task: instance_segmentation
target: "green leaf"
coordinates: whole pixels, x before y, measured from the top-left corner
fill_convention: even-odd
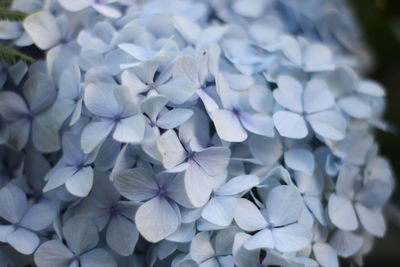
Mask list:
[[[8,47],[3,45],[0,45],[0,61],[3,61],[10,64],[14,64],[16,63],[19,58],[29,64],[35,62],[35,59],[13,48]]]
[[[0,8],[9,8],[11,5],[13,1],[11,0],[0,0]]]
[[[21,11],[13,10],[9,10],[3,7],[0,7],[0,20],[15,21],[23,21],[29,14],[26,13]]]

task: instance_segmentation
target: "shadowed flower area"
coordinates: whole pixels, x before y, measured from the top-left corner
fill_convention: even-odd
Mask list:
[[[8,50],[0,50],[0,108],[0,266],[77,267],[195,267],[326,266],[331,267],[368,264],[377,239],[384,238],[392,231],[391,221],[400,214],[390,199],[395,189],[395,176],[388,161],[382,154],[376,135],[389,135],[395,128],[392,121],[384,119],[386,104],[393,95],[378,82],[367,76],[374,62],[347,0],[171,0],[133,1],[129,0],[15,0],[0,2],[0,41]],[[32,62],[21,54],[7,55],[6,51],[18,51],[37,58]]]

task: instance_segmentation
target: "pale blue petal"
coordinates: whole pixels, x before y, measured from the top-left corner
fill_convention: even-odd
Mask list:
[[[357,253],[361,248],[363,244],[363,238],[360,236],[351,232],[347,231],[345,231],[337,230],[333,235],[330,242],[330,245],[336,250],[337,254],[343,257],[348,257],[353,255]]]
[[[306,247],[311,241],[311,234],[306,226],[298,223],[288,225],[284,227],[272,229],[272,234],[274,242],[276,249],[282,252],[291,252],[298,251]]]
[[[44,202],[33,205],[33,206],[29,209],[22,219],[20,223],[23,227],[30,229],[34,231],[39,231],[44,229],[50,225],[53,221],[56,215],[56,214],[53,208],[48,204]]]
[[[192,259],[199,263],[200,263],[214,256],[215,252],[210,240],[210,234],[207,232],[202,232],[198,234],[193,238],[193,239],[190,246],[190,255]]]
[[[106,236],[107,243],[114,251],[123,256],[128,256],[132,254],[139,238],[139,234],[134,223],[122,216],[118,215],[111,218],[110,222],[107,229]]]
[[[153,174],[150,170],[142,168],[131,169],[122,171],[116,174],[114,184],[119,193],[125,197],[131,200],[136,201],[141,201],[149,199],[154,197],[157,193],[159,188],[157,183]]]
[[[250,189],[259,184],[259,182],[260,182],[258,177],[254,175],[241,175],[231,179],[226,183],[219,188],[216,192],[217,195],[222,195],[226,196],[239,194],[239,193],[250,190]]]
[[[116,125],[115,132],[114,130],[113,137],[114,139],[122,143],[138,143],[142,141],[144,137],[145,129],[145,122],[143,117],[142,114],[139,114],[123,119],[119,122]]]
[[[249,250],[254,250],[262,248],[274,248],[274,242],[271,230],[269,229],[263,229],[247,239],[244,244],[244,247]]]
[[[354,208],[351,201],[345,198],[339,196],[335,194],[331,194],[328,204],[328,211],[329,217],[333,224],[339,228],[345,230],[355,230],[358,226],[358,222]]]
[[[258,208],[250,201],[246,199],[240,198],[238,200],[236,209],[234,217],[236,224],[242,229],[246,231],[254,231],[262,229],[268,225],[265,219],[262,215]]]
[[[56,240],[51,240],[42,244],[35,253],[34,258],[35,263],[39,266],[42,267],[68,266],[69,262],[71,261],[74,256],[71,251],[67,248],[60,241]]]
[[[29,230],[23,228],[19,228],[15,230],[15,231],[8,235],[6,239],[9,244],[19,252],[26,255],[32,254],[36,249],[39,245],[40,241],[37,235],[33,232]]]
[[[288,185],[281,185],[283,186],[278,186],[271,190],[269,194],[266,202],[268,221],[276,226],[280,226],[292,223],[296,221],[300,217],[303,207],[303,201],[300,194],[294,186]]]
[[[98,230],[95,222],[86,218],[78,216],[76,216],[67,220],[62,230],[66,241],[69,248],[75,253],[80,254],[85,252],[93,248],[97,245],[99,239],[98,234]]]
[[[274,124],[277,130],[281,136],[296,139],[301,139],[307,136],[308,132],[307,126],[303,117],[295,113],[290,112],[286,111],[279,111],[273,114],[273,118]]]
[[[228,226],[232,222],[234,215],[236,207],[237,199],[234,197],[217,196],[213,196],[203,208],[202,213],[202,217],[206,220],[216,225],[221,226]]]
[[[193,115],[193,111],[189,109],[185,109],[179,108],[178,109],[174,109],[164,113],[160,115],[158,119],[157,120],[157,126],[164,129],[172,129],[177,127],[186,121]]]
[[[305,112],[312,113],[321,111],[326,110],[330,108],[335,104],[335,100],[333,95],[329,89],[327,85],[322,79],[314,78],[308,82],[303,94],[304,108]]]
[[[25,212],[27,204],[27,199],[25,193],[18,187],[12,184],[10,184],[0,189],[0,204],[1,202],[0,216],[6,220],[12,223],[18,223],[22,218]]]
[[[303,112],[302,96],[303,92],[303,88],[300,82],[293,78],[292,77],[283,75],[278,77],[277,81],[278,89],[273,91],[273,95],[275,99],[279,104],[288,109],[292,111],[300,113]]]
[[[86,197],[89,193],[92,187],[93,183],[93,171],[92,167],[88,166],[90,167],[86,167],[76,170],[74,174],[66,180],[65,185],[67,190],[72,194],[79,197]]]
[[[214,123],[217,132],[220,138],[223,140],[231,142],[241,142],[247,139],[247,134],[240,123],[239,119],[232,112],[227,110],[218,109],[211,112],[210,116]]]
[[[331,110],[326,111],[315,113],[316,114],[307,115],[307,119],[315,133],[323,137],[328,139],[337,141],[343,139],[345,135],[347,124],[346,120],[338,112]]]
[[[135,217],[135,221],[137,228],[139,232],[144,238],[150,242],[155,243],[160,241],[176,231],[180,224],[180,216],[174,208],[168,201],[168,200],[162,197],[155,197],[142,205],[137,211]]]
[[[314,171],[315,166],[315,162],[313,154],[307,149],[298,148],[294,148],[285,152],[284,155],[285,164],[291,169],[303,172],[309,175],[312,175]]]
[[[100,121],[98,122],[90,122],[83,130],[80,143],[83,151],[85,153],[89,153],[91,152],[104,141],[112,130],[114,126],[112,122],[110,121]]]
[[[96,249],[90,251],[84,254],[80,257],[80,266],[83,267],[90,267],[94,266],[99,267],[117,267],[117,264],[114,258],[104,249],[100,248],[96,248]]]

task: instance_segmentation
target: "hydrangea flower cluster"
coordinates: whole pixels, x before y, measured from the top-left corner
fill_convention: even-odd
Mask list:
[[[393,181],[389,164],[379,153],[372,134],[377,128],[385,130],[389,127],[381,118],[385,102],[385,91],[378,83],[364,78],[366,53],[345,1],[301,0],[207,0],[138,1],[128,0],[16,0],[11,8],[31,13],[22,23],[0,21],[0,37],[14,47],[33,47],[45,57],[28,67],[23,61],[11,66],[2,64],[0,100],[0,266],[19,266],[35,263],[38,267],[190,266],[253,267],[273,265],[288,266],[338,266],[340,256],[362,265],[362,258],[371,248],[375,237],[382,237],[386,231],[382,209],[392,193]]]

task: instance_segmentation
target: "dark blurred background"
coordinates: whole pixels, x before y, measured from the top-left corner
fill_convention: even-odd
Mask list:
[[[397,187],[391,201],[394,204],[400,207],[400,141],[399,137],[400,131],[400,0],[350,0],[363,32],[364,38],[368,44],[374,57],[374,67],[369,74],[370,77],[379,81],[387,88],[387,107],[385,118],[397,128],[397,134],[384,132],[377,132],[378,141],[380,144],[380,150],[391,162],[396,175]],[[400,218],[393,216],[393,212],[389,211],[388,230],[384,238],[376,241],[373,250],[365,259],[365,266],[369,267],[376,266],[396,266],[400,267]]]

